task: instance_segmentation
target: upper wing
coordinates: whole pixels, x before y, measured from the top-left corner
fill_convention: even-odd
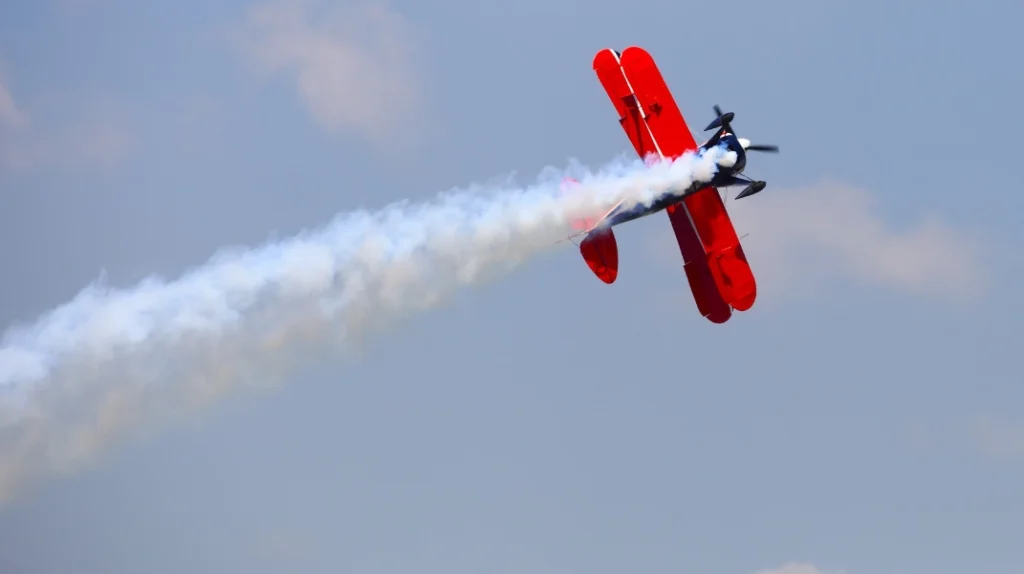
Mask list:
[[[640,110],[640,104],[626,78],[620,65],[618,53],[610,49],[605,49],[598,52],[593,59],[593,68],[620,117],[619,122],[640,157],[645,158],[652,154],[660,155],[651,132],[645,123]]]
[[[622,53],[620,59],[621,68],[641,108],[648,127],[663,157],[672,158],[680,156],[686,152],[696,150],[698,146],[691,133],[673,97],[653,59],[647,51],[638,47],[628,47]]]
[[[619,121],[638,154],[645,159],[653,154],[659,157],[668,156],[659,147],[649,123],[652,118],[649,112],[646,116],[634,89],[623,70],[619,54],[612,50],[606,49],[598,52],[593,59],[593,68],[619,115]],[[670,219],[684,262],[684,268],[694,299],[701,314],[713,322],[720,323],[727,321],[731,315],[731,309],[720,294],[703,247],[684,206],[678,203],[666,209]],[[678,117],[675,124],[683,124],[682,132],[690,140],[681,142],[670,137],[666,140],[677,148],[685,148],[674,155],[680,155],[686,151],[697,147],[677,108],[673,105]]]
[[[716,188],[709,186],[682,199],[685,210],[669,210],[669,217],[673,219],[674,230],[684,227],[681,220],[678,225],[675,220],[687,217],[696,230],[704,249],[706,259],[722,297],[734,308],[741,311],[749,309],[756,299],[756,282],[744,254],[734,227]],[[698,147],[660,72],[649,53],[638,47],[630,47],[623,51],[620,60],[623,71],[646,117],[646,123],[663,157],[675,158]]]

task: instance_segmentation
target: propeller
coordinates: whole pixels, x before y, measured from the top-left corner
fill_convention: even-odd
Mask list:
[[[717,145],[723,134],[728,133],[735,134],[730,124],[735,117],[734,112],[723,113],[718,105],[713,106],[716,117],[704,130],[708,131],[714,129],[719,129],[705,145],[710,146]],[[754,144],[743,138],[738,138],[741,146],[746,151],[779,152],[779,147],[775,145],[763,144]],[[735,199],[741,199],[761,192],[767,185],[765,181],[754,181],[744,178],[750,184],[738,194]]]
[[[729,124],[734,118],[735,116],[734,112],[730,112],[723,114],[720,107],[717,104],[713,107],[717,118],[711,122],[705,129],[704,131],[708,131],[720,127],[725,127],[727,131],[731,131]]]
[[[729,112],[723,114],[721,109],[717,104],[713,106],[716,117],[703,131],[708,131],[718,128],[722,128],[722,131],[713,137],[712,140],[715,144],[724,132],[736,133],[732,129],[730,123],[735,117],[735,113]],[[743,147],[747,151],[758,151],[778,153],[779,147],[775,145],[759,144],[749,144]]]

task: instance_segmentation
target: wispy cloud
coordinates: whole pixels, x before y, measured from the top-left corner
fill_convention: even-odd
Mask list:
[[[908,422],[906,439],[911,447],[922,450],[952,450],[979,455],[987,459],[1004,461],[1024,459],[1024,419],[990,412],[979,412],[971,415],[930,421],[919,418]]]
[[[378,144],[402,134],[412,126],[421,105],[420,77],[413,61],[415,43],[413,31],[401,15],[380,4],[325,8],[308,0],[273,0],[251,9],[236,39],[243,54],[256,69],[269,77],[286,73],[295,83],[295,88],[317,122],[330,131],[350,130]]]
[[[7,87],[2,77],[0,77],[0,125],[7,129],[14,129],[23,128],[28,125],[28,117],[18,108],[10,91]]]
[[[257,550],[260,559],[275,561],[282,560],[294,565],[295,562],[310,560],[315,555],[314,548],[320,545],[315,543],[315,539],[310,533],[278,526],[264,537],[256,539],[253,548]]]
[[[762,294],[771,291],[771,298],[777,300],[787,295],[807,296],[819,292],[822,285],[834,281],[854,282],[867,286],[887,288],[912,295],[952,301],[967,301],[983,292],[988,282],[988,271],[982,258],[984,252],[977,237],[944,223],[934,216],[926,216],[916,224],[902,229],[887,222],[880,212],[878,197],[869,191],[834,182],[792,189],[770,188],[752,198],[726,203],[738,232],[750,236],[743,240],[744,250],[754,268]],[[655,229],[659,258],[677,266],[679,253],[663,246],[675,244],[668,224]]]
[[[115,166],[132,152],[136,143],[122,115],[115,109],[108,107],[96,107],[66,122],[55,120],[39,114],[31,114],[17,102],[9,83],[0,75],[0,174],[48,165],[109,168]]]
[[[1024,457],[1024,421],[990,414],[984,414],[973,417],[968,423],[967,430],[974,446],[984,456],[996,459],[1008,459]]]
[[[844,574],[840,571],[826,571],[821,569],[813,564],[805,562],[790,562],[775,568],[760,570],[754,574]]]

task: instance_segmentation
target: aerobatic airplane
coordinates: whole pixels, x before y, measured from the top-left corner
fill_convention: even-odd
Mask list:
[[[717,117],[704,131],[718,128],[713,137],[698,146],[652,57],[642,48],[630,47],[620,52],[604,48],[593,59],[593,68],[619,115],[619,122],[641,158],[674,159],[688,152],[702,154],[713,147],[722,146],[736,153],[737,159],[732,167],[721,167],[710,181],[696,183],[682,193],[678,190],[667,192],[650,205],[623,209],[620,204],[598,219],[576,221],[574,225],[585,237],[579,245],[582,256],[596,276],[606,283],[612,284],[618,276],[618,249],[612,226],[665,210],[673,228],[684,263],[684,269],[699,312],[713,323],[725,323],[733,312],[751,309],[756,297],[756,283],[718,189],[722,187],[746,185],[737,200],[762,191],[767,183],[748,179],[741,174],[746,167],[746,151],[779,151],[776,146],[756,145],[736,136],[730,125],[734,113],[722,114],[718,106],[714,107]]]

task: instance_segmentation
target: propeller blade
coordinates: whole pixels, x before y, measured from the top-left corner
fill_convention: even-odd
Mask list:
[[[735,115],[733,112],[729,112],[723,115],[720,115],[707,126],[704,131],[708,131],[722,126],[723,125],[727,125],[734,119]],[[717,111],[717,105],[716,108]]]
[[[746,147],[745,149],[748,151],[754,151],[775,152],[775,153],[779,152],[779,147],[775,145],[754,144]]]

